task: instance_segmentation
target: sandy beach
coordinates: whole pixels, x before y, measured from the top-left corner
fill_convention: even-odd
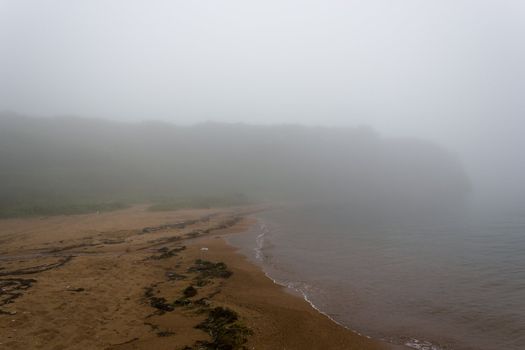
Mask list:
[[[222,236],[245,231],[255,220],[250,214],[260,208],[239,208],[150,212],[145,205],[109,213],[22,219],[0,220],[0,349],[298,349],[388,349],[394,347],[361,336],[336,324],[315,310],[304,300],[272,282],[261,270],[225,242]]]

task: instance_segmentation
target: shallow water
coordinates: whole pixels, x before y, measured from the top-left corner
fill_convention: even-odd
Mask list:
[[[525,349],[525,217],[518,215],[471,213],[463,217],[443,218],[422,221],[406,220],[358,220],[341,208],[309,206],[275,210],[259,215],[259,222],[248,234],[232,237],[230,242],[240,247],[248,256],[262,264],[267,274],[275,280],[300,292],[316,307],[339,323],[366,335],[419,349]]]

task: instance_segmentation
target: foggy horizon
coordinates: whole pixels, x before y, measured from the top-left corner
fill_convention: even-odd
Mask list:
[[[183,125],[213,122],[260,124],[293,124],[344,127],[367,125],[386,136],[413,137],[432,140],[460,156],[477,188],[494,193],[525,193],[525,169],[520,165],[523,142],[525,103],[521,93],[525,90],[525,5],[519,1],[455,1],[425,2],[410,0],[395,3],[383,0],[306,2],[293,0],[250,3],[240,1],[190,2],[92,1],[80,4],[63,1],[44,2],[2,0],[0,6],[0,109],[30,116],[56,116],[67,115],[124,121],[158,120]]]
[[[7,212],[19,203],[69,201],[88,199],[100,201],[134,199],[141,201],[172,197],[241,195],[256,201],[313,201],[349,203],[365,215],[372,206],[374,215],[399,213],[404,214],[431,210],[436,213],[462,207],[471,184],[458,158],[443,147],[421,139],[384,137],[369,127],[349,128],[309,127],[296,125],[262,126],[243,124],[205,123],[183,127],[162,122],[128,123],[87,118],[33,118],[0,113],[0,158],[4,167],[0,175],[0,204]]]

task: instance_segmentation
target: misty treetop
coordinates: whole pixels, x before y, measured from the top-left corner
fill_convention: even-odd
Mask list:
[[[367,128],[304,127],[291,125],[269,126],[206,123],[193,126],[177,126],[161,122],[123,123],[81,118],[30,118],[4,112],[0,117],[0,204],[4,209],[14,203],[56,200],[115,200],[125,198],[141,200],[162,197],[215,196],[226,194],[241,194],[248,198],[262,200],[332,200],[367,203],[382,202],[402,203],[407,206],[434,206],[463,200],[469,189],[469,183],[460,163],[452,154],[432,143],[415,139],[385,138]]]

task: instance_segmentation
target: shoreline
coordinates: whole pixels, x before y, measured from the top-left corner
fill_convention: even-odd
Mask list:
[[[228,239],[231,234],[225,234],[222,238],[227,244],[235,249],[235,253],[245,256],[249,263],[253,264],[259,267],[262,273],[276,285],[285,289],[298,297],[302,298],[306,302],[315,310],[336,324],[358,335],[370,339],[374,339],[371,337],[363,334],[344,325],[333,318],[328,314],[319,308],[310,300],[305,292],[299,289],[294,287],[289,283],[281,282],[274,278],[265,270],[263,261],[262,260],[262,247],[259,246],[260,245],[259,240],[264,237],[265,233],[263,232],[256,236],[257,246],[252,249],[255,253],[255,260],[258,262],[251,261],[250,257],[245,255],[242,251],[242,249],[234,244]],[[251,225],[248,230],[262,221],[259,218],[255,218],[257,222]]]
[[[344,327],[319,310],[304,296],[294,295],[271,279],[264,270],[227,242],[227,237],[248,230],[254,219],[246,216],[255,208],[238,208],[178,211],[157,213],[147,212],[144,207],[135,207],[117,212],[22,220],[0,220],[0,238],[4,257],[12,256],[17,258],[0,261],[0,281],[13,290],[0,292],[0,301],[10,298],[6,303],[0,303],[0,348],[19,349],[181,349],[197,349],[218,340],[206,333],[206,316],[216,309],[232,311],[237,329],[242,331],[234,340],[240,349],[244,346],[248,349],[398,349],[405,348],[370,339]],[[211,266],[225,270],[203,270],[209,260]],[[41,254],[30,259],[22,258],[27,253]],[[22,285],[12,285],[16,279],[24,281]],[[64,264],[56,263],[71,255]]]
[[[238,268],[247,268],[242,265],[254,267],[263,278],[271,282],[276,289],[283,294],[284,299],[290,297],[294,299],[298,299],[303,303],[305,307],[312,310],[315,314],[314,318],[328,321],[345,332],[350,333],[352,337],[361,338],[359,345],[347,345],[344,349],[352,349],[356,346],[360,349],[392,349],[397,350],[408,349],[406,345],[395,344],[382,340],[376,339],[352,329],[339,322],[320,309],[310,300],[305,292],[292,286],[274,279],[264,268],[264,264],[260,258],[261,248],[257,247],[249,249],[255,251],[255,261],[248,255],[248,248],[244,253],[242,248],[232,243],[231,240],[235,235],[242,235],[261,222],[261,219],[252,214],[244,218],[254,221],[242,230],[237,230],[234,228],[228,232],[223,233],[212,238],[208,237],[200,238],[193,244],[208,245],[213,244],[211,240],[219,239],[231,250],[223,254],[219,254],[223,260],[230,260],[228,256],[237,256],[236,260],[238,261],[233,267],[234,270]],[[332,349],[331,344],[320,344],[319,349]],[[284,348],[289,349],[295,349],[295,346],[289,344]],[[315,345],[308,343],[309,348],[316,349]],[[264,234],[260,234],[256,237],[257,241]],[[297,349],[304,349],[304,347],[297,347]],[[338,347],[333,349],[342,349]],[[225,249],[223,247],[218,249]]]
[[[300,285],[306,282],[290,281],[286,282],[273,277],[265,264],[263,251],[264,237],[268,233],[264,220],[255,214],[251,214],[256,222],[250,226],[245,233],[249,233],[248,231],[253,229],[257,230],[253,235],[252,241],[256,241],[254,247],[245,241],[241,242],[234,242],[236,235],[244,235],[244,233],[236,234],[225,234],[223,237],[226,243],[235,249],[235,253],[243,255],[247,259],[248,263],[256,265],[269,280],[289,293],[304,300],[310,307],[337,325],[359,336],[385,344],[395,349],[438,350],[443,349],[429,341],[412,338],[405,338],[403,343],[398,343],[384,339],[370,336],[362,333],[352,328],[337,320],[319,307],[311,300],[307,292]]]
[[[374,339],[371,337],[363,334],[344,325],[333,318],[328,314],[319,308],[309,299],[307,294],[303,291],[299,289],[294,287],[290,284],[288,284],[279,281],[271,276],[268,272],[264,270],[264,266],[259,266],[263,274],[276,285],[290,291],[294,295],[303,299],[307,303],[316,311],[327,318],[334,323],[360,336],[365,337],[369,339]],[[227,244],[238,250],[234,253],[240,254],[239,253],[239,249],[230,243],[224,238]],[[253,264],[255,263],[249,262]],[[254,265],[258,266],[257,264]]]
[[[248,349],[271,349],[275,348],[294,349],[406,349],[402,347],[372,339],[356,332],[340,324],[318,309],[304,296],[272,279],[261,267],[248,260],[236,247],[227,242],[228,232],[218,237],[201,239],[193,244],[204,246],[209,249],[206,254],[213,260],[225,261],[234,273],[232,277],[238,279],[228,282],[223,289],[221,301],[229,305],[237,308],[241,305],[240,315],[246,315],[250,313],[241,309],[247,305],[247,309],[255,308],[259,311],[257,316],[246,317],[246,322],[258,330],[247,343]],[[278,324],[277,329],[294,328],[288,332],[276,333],[264,328],[262,324]],[[252,323],[253,318],[265,318],[265,322]],[[252,283],[240,291],[247,280]],[[272,332],[274,339],[267,339]],[[271,302],[264,301],[265,298],[271,298]],[[293,331],[295,337],[289,337]],[[248,298],[244,294],[251,294]],[[295,322],[288,322],[291,318]],[[295,336],[302,333],[302,337]],[[246,271],[250,274],[248,278]]]

